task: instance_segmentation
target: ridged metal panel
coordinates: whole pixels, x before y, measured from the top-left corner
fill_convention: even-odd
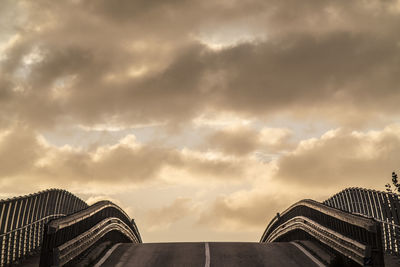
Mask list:
[[[41,255],[40,266],[62,266],[65,264],[73,265],[75,260],[88,250],[96,246],[97,243],[106,240],[113,242],[125,242],[142,243],[141,238],[136,225],[123,210],[116,205],[109,201],[101,201],[91,206],[74,214],[51,221],[47,225],[47,230],[44,235],[43,245]]]
[[[326,205],[351,212],[361,214],[368,217],[371,217],[380,222],[381,228],[383,245],[386,253],[392,254],[400,256],[400,198],[397,194],[360,188],[348,188],[333,196],[324,202]],[[343,194],[346,196],[345,201],[349,202],[345,205],[351,209],[347,209],[343,208],[343,205],[338,205],[338,203],[332,200]]]
[[[45,225],[49,220],[70,214],[79,210],[87,207],[87,204],[83,201],[65,190],[51,189],[32,194],[5,200],[0,200],[0,267],[11,265],[20,261],[29,255],[39,252],[42,242]],[[77,205],[70,204],[73,200]]]
[[[294,204],[273,219],[268,225],[260,241],[261,242],[274,242],[300,240],[304,238],[309,239],[315,239],[340,254],[351,259],[363,266],[367,261],[371,264],[367,266],[384,266],[383,259],[380,228],[379,223],[371,218],[366,218],[362,216],[349,213],[323,204],[312,200],[303,200]],[[341,200],[340,194],[331,199],[336,199],[336,203],[340,206]],[[303,233],[309,236],[302,236]]]

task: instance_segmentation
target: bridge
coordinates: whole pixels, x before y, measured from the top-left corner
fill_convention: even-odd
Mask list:
[[[400,266],[400,195],[359,188],[348,188],[321,203],[313,200],[301,200],[275,216],[268,224],[259,242],[245,243],[204,242],[200,243],[143,243],[138,229],[135,223],[120,207],[109,201],[101,201],[89,206],[82,200],[65,190],[51,189],[33,194],[0,201],[0,266],[106,266],[298,266]]]

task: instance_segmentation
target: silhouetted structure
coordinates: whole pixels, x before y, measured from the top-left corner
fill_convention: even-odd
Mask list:
[[[106,241],[111,244],[117,242],[142,242],[137,228],[133,220],[116,205],[108,201],[101,201],[89,207],[84,201],[64,190],[52,189],[25,196],[0,201],[0,267],[7,266],[18,263],[28,256],[41,252],[41,266],[59,266],[73,263],[75,259],[86,253],[100,243]]]
[[[0,201],[0,245],[1,249],[0,260],[0,266],[5,266],[17,262],[27,256],[38,252],[41,246],[44,228],[45,224],[53,219],[68,215],[75,212],[83,209],[89,206],[83,201],[65,190],[53,189],[48,190],[25,196],[17,197]]]
[[[378,222],[380,223],[382,235],[382,240],[385,252],[394,255],[400,256],[400,196],[396,194],[360,188],[348,188],[336,194],[323,203],[327,205],[348,212],[374,218]]]
[[[80,211],[69,216],[63,217],[52,221],[47,224],[44,234],[43,243],[40,261],[40,266],[62,266],[64,265],[73,266],[80,261],[82,257],[89,255],[91,251],[103,243],[107,243],[111,244],[118,243],[141,243],[142,241],[138,230],[135,224],[124,211],[110,201],[100,201],[86,209]]]
[[[360,188],[347,188],[321,203],[310,200],[303,200],[293,205],[270,222],[262,237],[260,242],[273,242],[297,240],[315,240],[323,246],[334,253],[364,266],[384,266],[383,259],[384,254],[400,257],[400,196],[396,194]]]
[[[336,209],[312,200],[302,200],[293,205],[272,220],[267,227],[260,241],[261,242],[287,242],[299,240],[313,240],[318,243],[323,247],[333,253],[349,259],[363,266],[384,266],[384,261],[382,251],[381,234],[379,225],[375,220]]]
[[[264,247],[249,245],[243,251],[243,257],[263,252],[259,255],[278,255],[284,251],[292,251],[292,258],[282,264],[289,264],[291,260],[303,258],[308,253],[298,254],[305,249],[314,247],[325,255],[319,258],[324,263],[342,262],[367,266],[384,266],[384,253],[399,256],[400,237],[400,198],[396,194],[358,188],[347,188],[322,203],[311,200],[303,200],[294,204],[286,210],[276,215],[268,225],[260,241],[272,243]],[[85,202],[65,190],[51,189],[31,195],[0,201],[0,267],[15,264],[29,255],[38,253],[41,248],[40,266],[74,266],[83,262],[90,264],[98,260],[99,255],[116,243],[143,243],[136,225],[122,209],[108,201],[101,201],[89,207]],[[169,245],[138,246],[125,245],[117,248],[117,252],[110,262],[118,262],[119,249],[132,251],[139,250],[164,249]],[[206,250],[214,247],[216,256],[222,251],[233,253],[238,248],[234,243],[215,245],[206,243]],[[191,246],[195,249],[199,244],[183,245],[184,249]],[[223,257],[213,258],[214,262],[223,262]],[[296,252],[291,244],[302,247]],[[251,246],[257,250],[250,253]],[[150,258],[157,257],[163,254],[151,256]],[[199,255],[193,249],[193,255]],[[171,245],[172,252],[175,247]]]

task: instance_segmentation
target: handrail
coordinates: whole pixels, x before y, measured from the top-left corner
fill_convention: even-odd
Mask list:
[[[101,201],[94,204],[86,209],[62,218],[54,220],[48,223],[46,227],[40,261],[40,266],[62,266],[66,264],[73,265],[79,262],[80,258],[88,253],[98,245],[103,242],[108,241],[112,243],[123,242],[141,243],[142,241],[136,225],[122,209],[110,201]]]
[[[269,242],[290,241],[303,238],[312,238],[317,240],[337,253],[351,259],[356,262],[362,265],[367,261],[371,261],[374,266],[383,266],[382,244],[380,238],[380,228],[378,222],[372,219],[345,212],[312,200],[306,199],[293,204],[279,215],[275,216],[268,225],[261,238],[260,242]]]
[[[113,218],[111,219],[107,219],[97,225],[90,231],[84,233],[62,245],[56,248],[56,254],[59,255],[59,260],[57,265],[62,266],[66,264],[73,259],[78,256],[84,251],[90,248],[94,244],[106,235],[112,231],[117,231],[122,233],[128,237],[132,243],[138,243],[138,241],[135,237],[133,232],[129,231],[129,227],[123,222],[117,219]]]
[[[295,208],[302,206],[308,207],[315,210],[335,218],[341,219],[340,220],[354,225],[354,221],[357,221],[357,226],[363,228],[368,231],[376,232],[377,231],[375,223],[371,223],[370,219],[362,217],[349,213],[345,213],[335,208],[333,208],[313,200],[309,199],[304,199],[292,205],[280,214],[280,219]],[[261,239],[262,243],[265,237],[271,229],[276,226],[276,222],[279,220],[276,215],[268,225]]]
[[[364,264],[364,259],[370,257],[369,252],[370,251],[369,247],[358,242],[350,239],[327,228],[322,226],[321,225],[310,220],[306,220],[295,217],[289,221],[285,226],[281,226],[274,231],[274,236],[271,240],[272,243],[275,237],[277,239],[281,236],[287,234],[292,231],[301,230],[307,233],[312,236],[320,242],[330,247],[334,247],[336,251],[350,258],[354,261],[362,265]]]
[[[373,218],[380,223],[383,245],[385,252],[400,257],[400,195],[393,193],[355,187],[351,187],[343,190],[324,201],[326,205],[349,212],[372,218]]]
[[[129,218],[129,217],[121,208],[110,201],[106,200],[101,201],[97,202],[96,203],[90,206],[83,212],[79,212],[66,217],[59,220],[54,221],[49,224],[49,231],[56,231],[64,228],[69,226],[86,219],[96,213],[100,211],[105,208],[112,207],[116,209],[124,215],[125,217]]]
[[[45,221],[51,218],[58,218],[63,216],[67,216],[64,214],[53,214],[55,215],[50,215],[38,220],[24,226],[19,228],[17,228],[6,233],[2,234],[0,234],[0,237],[2,237],[6,236],[11,233],[19,231],[30,226],[32,226],[40,222]]]

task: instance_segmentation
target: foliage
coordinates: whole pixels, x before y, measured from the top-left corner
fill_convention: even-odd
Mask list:
[[[384,186],[386,187],[386,191],[390,193],[393,193],[397,191],[399,194],[400,192],[400,183],[399,183],[397,174],[394,172],[392,172],[392,183],[394,187],[393,191],[392,188],[391,184],[388,183]]]

